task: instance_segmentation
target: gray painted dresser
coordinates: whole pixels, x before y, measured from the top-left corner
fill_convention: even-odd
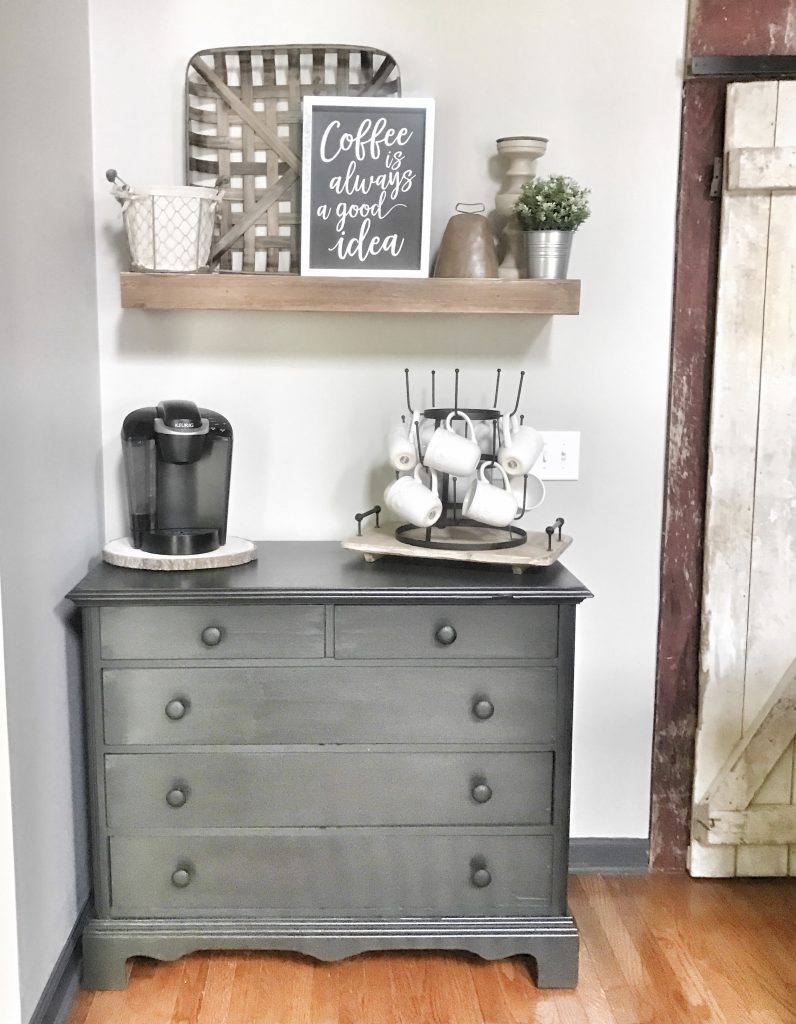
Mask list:
[[[85,987],[124,988],[127,958],[138,954],[171,960],[195,949],[252,948],[295,950],[329,961],[367,950],[419,948],[468,950],[489,959],[524,953],[534,958],[540,987],[571,987],[577,978],[578,932],[566,902],[575,605],[591,594],[560,564],[518,577],[504,570],[387,560],[370,565],[333,543],[262,543],[256,563],[230,569],[165,574],[98,565],[68,596],[82,608],[95,909],[83,936]]]

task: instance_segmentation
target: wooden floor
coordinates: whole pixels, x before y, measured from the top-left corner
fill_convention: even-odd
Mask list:
[[[796,1024],[796,880],[691,880],[684,876],[590,876],[572,877],[571,904],[581,930],[580,983],[575,991],[537,991],[522,958],[488,963],[468,954],[420,953],[375,953],[328,965],[291,953],[198,953],[171,964],[135,959],[126,992],[79,993],[68,1024],[537,1024]]]

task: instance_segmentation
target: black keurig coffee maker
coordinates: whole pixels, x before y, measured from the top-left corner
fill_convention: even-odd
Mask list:
[[[233,433],[229,421],[213,411],[199,408],[190,401],[162,401],[158,406],[135,410],[126,416],[121,433],[127,484],[131,538],[134,548],[165,555],[197,555],[215,550],[226,542],[227,519]]]

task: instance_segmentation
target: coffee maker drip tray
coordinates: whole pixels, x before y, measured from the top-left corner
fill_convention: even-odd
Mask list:
[[[103,549],[103,560],[111,564],[127,568],[160,571],[180,571],[219,568],[240,565],[257,559],[257,550],[255,544],[245,539],[229,537],[224,545],[217,547],[218,539],[216,534],[214,549],[206,552],[183,553],[166,551],[159,553],[134,547],[129,536],[108,542]],[[207,534],[215,531],[198,531]],[[169,532],[174,536],[174,531]]]

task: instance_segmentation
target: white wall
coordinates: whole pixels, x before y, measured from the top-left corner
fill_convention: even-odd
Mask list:
[[[579,613],[572,834],[599,836],[647,835],[657,615],[659,554],[684,2],[640,5],[633,0],[573,0],[565,5],[529,0],[485,4],[480,0],[405,0],[400,5],[361,0],[311,0],[293,5],[237,0],[220,5],[208,0],[139,0],[134,9],[91,0],[96,207],[107,536],[126,533],[118,432],[125,412],[167,397],[188,397],[228,415],[237,434],[230,519],[231,531],[253,538],[339,538],[352,531],[352,515],[375,499],[390,476],[381,462],[381,434],[403,403],[402,369],[463,369],[461,399],[479,405],[491,391],[494,366],[502,366],[507,385],[523,367],[529,372],[522,408],[535,426],[583,431],[581,481],[550,486],[550,499],[529,521],[537,529],[562,513],[576,540],[565,561],[597,594]],[[192,52],[212,46],[319,41],[355,42],[387,48],[400,62],[405,96],[432,96],[438,103],[432,227],[435,244],[457,200],[492,203],[500,182],[493,141],[502,135],[541,134],[552,140],[539,170],[569,173],[593,188],[594,216],[577,236],[571,272],[584,280],[580,318],[539,319],[227,313],[149,313],[119,309],[120,216],[103,180],[104,168],[114,165],[133,184],[164,184],[182,181],[182,114],[184,69]]]
[[[89,891],[82,750],[80,739],[80,675],[77,637],[67,621],[73,610],[63,596],[80,579],[100,547],[101,486],[93,206],[90,186],[91,140],[87,3],[52,0],[14,0],[5,4],[0,47],[0,87],[9,100],[4,106],[0,193],[3,197],[3,244],[0,250],[1,327],[0,384],[3,436],[0,446],[0,576],[2,580],[6,692],[10,743],[22,1020],[30,1017]]]
[[[14,861],[8,728],[5,692],[6,688],[2,629],[0,627],[0,1019],[7,1024],[19,1024],[21,1015],[15,872]],[[0,593],[0,624],[2,624],[2,602]]]

